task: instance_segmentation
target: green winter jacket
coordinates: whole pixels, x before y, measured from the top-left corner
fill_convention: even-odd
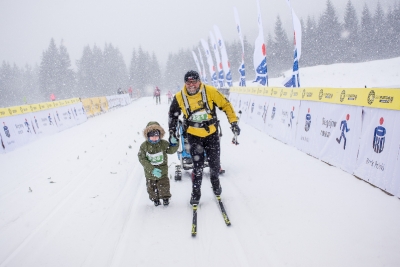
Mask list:
[[[146,141],[141,144],[140,149],[138,153],[138,158],[144,169],[146,179],[156,180],[166,178],[168,178],[168,158],[167,154],[174,154],[178,149],[178,145],[173,146],[167,141],[162,139],[165,134],[164,129],[156,122],[153,121],[148,123],[147,127],[144,129],[143,134],[146,140]],[[156,129],[160,131],[160,140],[157,144],[153,144],[148,141],[147,132]],[[153,168],[159,168],[162,172],[162,177],[158,178],[152,175]]]

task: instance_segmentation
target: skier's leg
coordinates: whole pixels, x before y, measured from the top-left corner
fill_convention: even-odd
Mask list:
[[[149,195],[149,199],[155,203],[159,202],[159,196],[157,186],[157,181],[149,179],[146,179],[147,189],[147,191]]]
[[[203,172],[204,164],[204,149],[202,140],[203,138],[191,135],[192,134],[187,134],[188,138],[188,141],[190,145],[190,153],[192,158],[193,164],[193,169],[194,177],[192,185],[192,192],[190,204],[198,204],[201,196],[201,188]]]
[[[216,195],[220,195],[222,191],[222,189],[220,185],[219,175],[221,167],[220,164],[220,140],[217,132],[205,138],[205,151],[208,158],[209,165],[210,171],[210,179],[215,196]]]

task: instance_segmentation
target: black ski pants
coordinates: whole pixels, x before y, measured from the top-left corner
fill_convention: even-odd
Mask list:
[[[203,172],[205,158],[206,156],[209,164],[210,174],[210,180],[213,185],[219,186],[220,155],[220,140],[218,131],[206,137],[200,137],[192,135],[187,133],[188,138],[188,142],[190,146],[190,152],[193,162],[193,167],[194,177],[192,190],[192,194],[200,196],[201,194],[201,186],[202,182]]]

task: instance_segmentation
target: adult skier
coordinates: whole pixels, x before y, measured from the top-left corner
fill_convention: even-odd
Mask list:
[[[170,139],[177,139],[176,136],[178,117],[183,113],[183,126],[187,134],[190,147],[190,154],[193,160],[193,167],[194,177],[192,185],[192,190],[190,202],[191,205],[198,205],[201,197],[201,188],[205,154],[209,162],[210,174],[210,179],[214,194],[218,197],[222,191],[219,178],[220,164],[220,141],[218,133],[218,129],[219,125],[216,113],[216,106],[225,112],[234,134],[239,135],[240,129],[237,123],[238,120],[232,105],[215,87],[203,84],[200,80],[199,74],[195,71],[191,70],[186,73],[184,77],[185,86],[175,95],[170,106],[169,115],[169,127]]]

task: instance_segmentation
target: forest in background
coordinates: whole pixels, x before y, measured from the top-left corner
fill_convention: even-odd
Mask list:
[[[0,107],[4,107],[50,101],[49,95],[53,93],[58,100],[76,97],[83,98],[116,94],[119,88],[126,91],[130,88],[138,90],[144,95],[150,95],[156,85],[160,87],[165,94],[167,90],[175,91],[182,86],[184,73],[188,70],[196,68],[192,53],[194,50],[198,56],[198,47],[204,52],[199,40],[198,46],[169,53],[165,66],[161,66],[156,55],[145,50],[141,47],[133,50],[128,67],[118,48],[106,43],[103,48],[89,45],[83,48],[82,57],[76,62],[77,70],[73,70],[67,48],[62,43],[58,47],[54,39],[51,39],[48,48],[43,52],[40,65],[22,67],[3,61],[0,67]],[[359,19],[351,0],[347,3],[343,20],[339,19],[335,8],[331,1],[327,0],[325,10],[317,19],[313,17],[301,18],[302,32],[302,54],[299,63],[301,73],[301,67],[339,63],[360,62],[391,58],[400,56],[400,2],[384,11],[379,2],[372,13],[365,3]],[[292,68],[293,60],[293,38],[287,34],[282,25],[281,18],[277,16],[273,33],[268,33],[266,40],[268,74],[270,78],[281,76],[284,71]],[[240,76],[237,70],[241,62],[242,47],[238,38],[231,42],[225,40],[233,81],[237,82]],[[244,36],[246,75],[247,80],[254,79],[253,53],[254,49],[252,42]],[[210,78],[207,66],[205,66],[209,82]]]

